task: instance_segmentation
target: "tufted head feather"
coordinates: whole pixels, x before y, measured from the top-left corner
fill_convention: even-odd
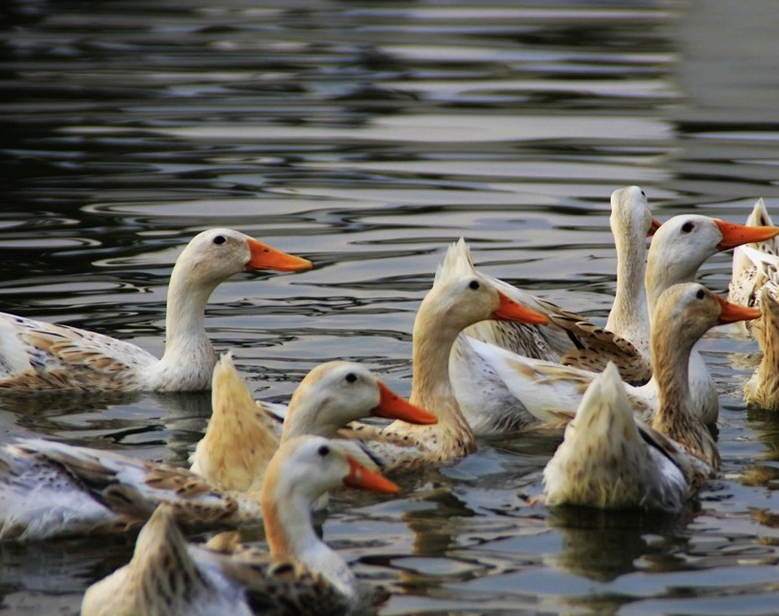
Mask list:
[[[443,282],[453,279],[474,276],[476,273],[469,247],[462,237],[457,242],[450,245],[445,256],[443,263],[439,265],[435,276],[434,285]]]

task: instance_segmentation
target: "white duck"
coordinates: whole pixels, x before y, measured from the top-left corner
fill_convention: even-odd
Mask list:
[[[729,288],[728,300],[734,303],[742,305],[753,306],[757,304],[760,290],[770,276],[765,271],[765,257],[779,256],[779,236],[764,241],[737,247],[734,251],[733,258],[732,276]],[[764,200],[760,198],[756,203],[746,222],[747,226],[773,226],[772,220],[767,210]],[[744,321],[739,328],[742,334],[750,335],[752,323]]]
[[[449,355],[458,334],[467,326],[486,319],[507,320],[530,324],[546,323],[545,316],[511,299],[488,278],[476,271],[466,244],[462,239],[449,248],[443,263],[438,269],[433,286],[421,303],[414,322],[413,341],[411,403],[433,412],[439,420],[436,425],[412,425],[397,421],[382,429],[364,425],[358,425],[352,436],[362,439],[388,468],[404,468],[456,459],[474,451],[476,447],[474,435],[459,406],[449,372]],[[472,381],[473,396],[487,403],[493,393],[487,382]]]
[[[353,457],[346,443],[315,436],[302,436],[285,442],[271,461],[261,497],[262,510],[270,554],[255,548],[226,554],[187,544],[175,521],[175,517],[167,507],[159,507],[139,535],[134,555],[130,563],[89,588],[83,598],[81,616],[132,616],[139,615],[193,616],[211,614],[249,615],[256,612],[291,615],[310,613],[330,615],[345,614],[360,604],[356,578],[343,558],[319,538],[312,525],[311,505],[319,495],[343,485],[383,493],[397,493],[398,486],[370,470]]]
[[[167,301],[165,353],[161,359],[130,343],[96,333],[61,325],[38,321],[0,312],[0,391],[80,390],[127,391],[181,391],[204,390],[209,387],[216,356],[204,328],[204,310],[210,295],[219,284],[236,273],[261,269],[295,271],[313,268],[310,261],[284,253],[235,230],[218,228],[205,231],[193,238],[178,258],[171,274]]]
[[[615,365],[610,363],[605,370],[594,378],[584,394],[575,416],[566,426],[564,439],[544,469],[544,498],[548,506],[575,505],[607,509],[656,509],[668,511],[681,511],[691,494],[690,483],[693,474],[692,466],[682,450],[671,441],[635,419],[634,408],[625,391],[624,384]]]
[[[617,285],[615,298],[605,330],[590,323],[585,317],[568,311],[500,281],[493,279],[510,296],[547,316],[548,324],[532,326],[492,321],[484,321],[467,328],[458,338],[450,358],[450,367],[457,397],[465,415],[476,434],[492,434],[521,428],[533,422],[532,417],[515,411],[516,404],[490,366],[473,350],[466,337],[494,344],[524,356],[600,371],[608,361],[614,361],[626,380],[635,384],[644,384],[652,376],[649,356],[649,319],[644,283],[646,252],[646,239],[660,227],[660,223],[652,218],[644,191],[635,185],[613,191],[611,198],[610,224],[615,240],[617,255]],[[485,379],[497,393],[487,401],[473,396],[470,382]]]
[[[69,535],[119,532],[141,525],[159,503],[171,505],[179,522],[189,526],[233,525],[260,519],[259,498],[268,461],[279,447],[278,431],[272,426],[266,430],[265,422],[275,422],[255,405],[228,358],[223,360],[215,371],[214,398],[221,397],[221,402],[203,440],[198,446],[193,468],[203,474],[105,451],[37,439],[22,440],[0,447],[0,539],[33,540]],[[351,420],[374,414],[413,421],[432,422],[436,418],[394,394],[363,367],[345,362],[332,362],[312,370],[296,391],[289,409],[291,437],[310,430],[332,432]],[[357,455],[366,456],[357,444],[352,444]],[[236,402],[236,409],[228,408],[231,402]]]
[[[691,281],[701,264],[714,253],[751,241],[763,241],[775,236],[779,231],[777,227],[751,227],[725,222],[699,215],[682,215],[671,218],[655,233],[649,252],[646,275],[646,291],[651,314],[661,293],[674,284]],[[520,416],[521,425],[532,423],[531,416],[542,421],[549,421],[558,417],[558,410],[568,411],[577,407],[581,397],[594,376],[594,372],[518,356],[492,345],[469,339],[474,349],[499,374],[513,396],[504,402],[503,407]],[[692,395],[699,403],[697,408],[701,418],[707,424],[715,423],[718,413],[718,396],[703,359],[694,348],[691,353],[689,373]],[[660,403],[655,378],[640,388],[628,386],[628,391],[634,400],[650,411]]]
[[[419,424],[436,424],[436,416],[408,402],[394,392],[366,368],[356,363],[341,361],[328,362],[312,369],[296,389],[287,409],[254,400],[235,368],[230,354],[224,354],[215,368],[212,389],[212,413],[206,432],[191,457],[191,469],[219,489],[247,492],[259,490],[268,464],[282,441],[306,434],[333,437],[350,422],[369,416],[389,418]]]

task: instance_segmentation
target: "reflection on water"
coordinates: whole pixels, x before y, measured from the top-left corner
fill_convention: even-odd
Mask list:
[[[108,332],[161,354],[166,282],[177,253],[195,233],[208,226],[232,226],[316,263],[311,273],[239,275],[219,287],[207,311],[206,325],[217,350],[234,349],[238,364],[256,396],[284,401],[310,367],[338,356],[364,362],[403,394],[410,388],[410,336],[414,314],[448,242],[467,236],[479,267],[572,309],[603,320],[614,289],[614,246],[608,230],[608,195],[621,184],[641,184],[658,218],[689,210],[743,221],[757,196],[779,208],[776,167],[778,141],[773,0],[575,2],[420,0],[385,2],[286,0],[211,2],[200,0],[108,3],[13,0],[0,5],[0,198],[0,287],[4,310]],[[561,435],[534,433],[481,443],[477,454],[450,466],[399,477],[401,497],[382,501],[366,495],[339,495],[323,526],[324,535],[352,562],[361,578],[393,590],[381,613],[776,614],[779,510],[774,500],[779,433],[774,416],[744,408],[739,389],[752,367],[755,344],[717,333],[702,344],[723,395],[719,437],[724,470],[689,513],[671,518],[547,509],[533,501],[541,492],[541,471]],[[1,439],[38,435],[184,465],[211,412],[208,395],[174,395],[5,397],[0,402]],[[130,558],[132,536],[0,547],[0,611],[7,613],[76,613],[84,588]],[[721,291],[729,279],[729,255],[720,255],[703,267],[703,281]]]

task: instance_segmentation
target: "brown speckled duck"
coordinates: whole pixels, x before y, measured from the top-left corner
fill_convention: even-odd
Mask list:
[[[546,500],[550,505],[573,504],[615,509],[638,508],[677,510],[719,469],[720,457],[710,431],[699,418],[696,407],[700,402],[692,393],[688,377],[689,355],[695,343],[711,326],[759,317],[759,310],[731,304],[696,282],[674,285],[663,293],[657,303],[655,319],[663,324],[652,335],[652,358],[659,391],[659,405],[648,427],[635,420],[635,411],[613,366],[603,374],[594,378],[566,430],[565,439],[544,471]]]
[[[193,616],[214,614],[247,615],[255,613],[283,616],[313,613],[331,616],[345,614],[359,605],[360,595],[355,577],[345,561],[319,538],[312,525],[311,508],[313,501],[322,494],[343,485],[383,493],[394,493],[399,490],[395,484],[364,466],[351,455],[348,443],[315,436],[303,436],[285,441],[272,459],[262,491],[261,504],[270,554],[252,548],[226,554],[186,543],[169,508],[162,506],[156,509],[139,536],[131,563],[88,588],[82,603],[81,616],[133,616],[140,615]]]
[[[285,271],[307,270],[313,267],[310,261],[284,253],[235,230],[217,228],[202,232],[193,238],[178,258],[171,274],[167,300],[165,352],[161,360],[131,343],[93,332],[67,326],[37,321],[10,314],[0,313],[0,391],[80,390],[87,391],[191,391],[208,389],[217,357],[204,329],[204,310],[210,295],[219,284],[238,272],[262,269]]]

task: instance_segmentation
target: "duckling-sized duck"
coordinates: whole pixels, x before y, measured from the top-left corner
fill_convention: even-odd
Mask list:
[[[260,519],[259,497],[268,460],[278,448],[278,433],[264,430],[263,421],[269,421],[263,410],[257,407],[227,358],[214,373],[217,380],[231,371],[241,386],[237,391],[248,399],[242,402],[243,415],[237,417],[222,409],[208,428],[204,445],[199,445],[194,468],[205,476],[188,470],[105,451],[38,439],[27,439],[0,447],[0,539],[35,540],[66,535],[121,532],[142,525],[158,504],[169,504],[179,522],[189,527],[231,526]],[[363,367],[345,362],[333,362],[312,371],[302,383],[292,402],[289,412],[293,433],[307,430],[305,423],[297,429],[297,417],[320,419],[327,430],[353,419],[379,413],[386,417],[425,422],[435,421],[435,417],[394,394]],[[215,397],[226,388],[215,382]],[[225,406],[236,398],[222,397]]]
[[[544,469],[544,495],[547,506],[576,505],[607,509],[657,509],[671,512],[681,510],[691,495],[691,483],[694,473],[686,454],[674,443],[636,419],[633,406],[626,394],[624,384],[615,365],[610,363],[605,370],[594,378],[584,394],[575,416],[566,427],[564,440]]]
[[[675,442],[690,456],[696,475],[701,478],[712,476],[719,465],[719,454],[709,430],[700,418],[699,407],[702,402],[695,394],[689,381],[690,357],[695,342],[712,326],[760,317],[760,311],[753,308],[738,306],[729,303],[698,283],[682,283],[669,288],[660,296],[653,314],[653,327],[651,346],[654,371],[653,379],[658,393],[657,406],[653,412],[639,401],[631,398],[632,409],[649,422],[653,429]],[[569,421],[572,417],[571,411],[576,408],[571,399],[561,399],[561,404],[554,409],[548,409],[543,419],[551,421]],[[592,373],[583,373],[574,387],[587,388],[595,377]],[[700,483],[700,479],[694,479],[693,485]],[[509,369],[507,377],[514,373]]]
[[[258,613],[279,615],[321,614],[334,616],[347,613],[360,604],[356,578],[342,557],[319,538],[312,525],[311,505],[319,495],[343,485],[381,493],[393,494],[399,490],[394,483],[364,466],[352,456],[348,443],[315,436],[303,436],[287,440],[273,456],[261,494],[261,503],[270,555],[255,548],[228,555],[188,544],[176,523],[174,513],[166,506],[158,507],[139,535],[131,563],[88,588],[82,603],[81,616],[125,616],[146,615],[189,616],[222,614],[247,615]]]
[[[544,324],[548,318],[511,299],[488,278],[475,270],[467,245],[463,239],[449,247],[443,263],[437,270],[433,286],[421,303],[413,327],[412,381],[410,402],[434,413],[439,421],[433,425],[414,425],[396,421],[382,429],[361,424],[349,434],[363,440],[385,465],[385,469],[409,468],[420,465],[453,460],[473,452],[476,448],[475,437],[460,408],[449,371],[449,356],[458,335],[465,327],[486,319],[514,321],[527,324]],[[488,382],[473,379],[469,383],[474,397],[483,399],[486,404],[493,393]]]
[[[602,370],[608,361],[614,361],[627,382],[638,385],[646,383],[651,377],[651,365],[649,355],[649,316],[644,282],[646,255],[646,238],[654,234],[661,224],[652,217],[644,191],[635,185],[613,191],[611,198],[610,226],[615,239],[618,266],[616,295],[605,330],[591,323],[583,316],[541,299],[497,279],[490,280],[510,297],[547,316],[548,324],[534,325],[495,321],[483,321],[469,327],[458,337],[450,358],[450,369],[458,401],[475,434],[492,434],[519,429],[533,423],[533,417],[517,411],[516,402],[490,367],[468,342],[469,338],[490,343],[523,356],[596,371]],[[487,400],[480,396],[474,396],[471,384],[475,380],[487,381],[495,393]]]
[[[234,366],[231,354],[224,354],[214,370],[212,393],[212,413],[206,432],[190,458],[191,470],[219,489],[252,492],[260,489],[266,467],[282,441],[306,434],[333,437],[350,422],[370,416],[383,417],[418,424],[433,424],[438,420],[434,414],[411,404],[395,393],[365,367],[352,362],[339,361],[327,362],[312,369],[296,389],[287,409],[254,400]]]
[[[284,253],[235,230],[217,228],[202,232],[193,238],[178,258],[171,274],[167,300],[165,353],[161,359],[130,343],[104,335],[67,326],[47,323],[0,312],[0,390],[23,392],[47,390],[119,391],[191,391],[208,389],[217,357],[204,329],[204,310],[210,295],[219,284],[234,274],[261,269],[284,271],[306,270],[313,267],[310,261]]]
[[[669,219],[655,233],[649,251],[645,282],[650,312],[654,317],[654,308],[662,292],[675,284],[692,280],[705,259],[719,251],[746,243],[776,236],[779,231],[777,227],[752,227],[725,222],[699,215],[680,215]],[[547,420],[559,410],[569,410],[577,407],[581,397],[594,376],[593,372],[550,362],[541,361],[507,352],[494,345],[468,339],[473,348],[494,371],[500,374],[512,397],[502,402],[501,408],[512,414],[507,418],[495,418],[495,425],[522,426],[533,424],[533,418]],[[689,372],[693,397],[698,401],[697,408],[701,418],[707,424],[715,424],[718,413],[718,395],[705,363],[697,350],[691,351]],[[639,388],[628,387],[629,395],[648,409],[656,408],[659,398],[656,379]]]

